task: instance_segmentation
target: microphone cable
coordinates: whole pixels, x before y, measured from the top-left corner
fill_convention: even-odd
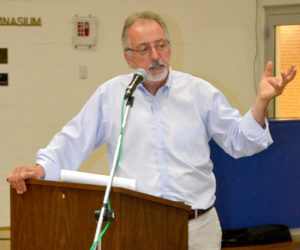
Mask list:
[[[122,152],[123,140],[123,132],[124,134],[122,123],[123,125],[124,113],[124,105],[126,101],[126,98],[124,98],[122,103],[121,116],[121,128],[120,135],[121,135],[119,152],[118,153],[118,157],[116,165],[116,171],[119,166],[119,164]],[[110,224],[110,221],[108,221],[105,226],[103,230],[100,234],[96,241],[93,243],[90,249],[91,250],[93,250],[98,243],[99,241],[103,236],[107,230]],[[108,199],[108,208],[109,212],[111,209],[110,202]]]

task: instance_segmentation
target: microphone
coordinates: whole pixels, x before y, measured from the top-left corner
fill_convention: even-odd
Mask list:
[[[138,85],[139,84],[145,80],[147,76],[147,72],[143,69],[140,68],[135,71],[133,78],[131,82],[128,86],[125,93],[124,99],[129,98],[133,93]]]

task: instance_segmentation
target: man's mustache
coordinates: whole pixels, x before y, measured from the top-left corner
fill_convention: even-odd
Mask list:
[[[148,70],[159,67],[165,67],[166,66],[165,63],[159,61],[155,61],[148,66]]]

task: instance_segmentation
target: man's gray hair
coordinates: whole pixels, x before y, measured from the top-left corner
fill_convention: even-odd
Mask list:
[[[125,50],[130,47],[128,35],[128,31],[133,23],[138,20],[141,19],[150,19],[155,21],[161,26],[165,33],[167,39],[170,41],[170,38],[169,33],[167,29],[167,27],[163,19],[157,14],[153,12],[149,11],[145,11],[141,12],[138,12],[131,15],[125,20],[122,33],[122,41],[123,49]]]

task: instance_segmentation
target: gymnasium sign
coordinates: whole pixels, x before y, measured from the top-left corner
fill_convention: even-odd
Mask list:
[[[41,26],[41,18],[39,17],[1,17],[0,15],[0,26]]]

